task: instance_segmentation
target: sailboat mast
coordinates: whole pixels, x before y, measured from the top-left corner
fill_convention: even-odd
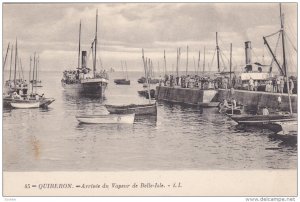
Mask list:
[[[78,56],[78,70],[80,67],[80,62],[81,48],[81,21],[80,19],[79,33],[79,41]]]
[[[204,53],[203,66],[203,74],[205,71],[205,45],[204,47]]]
[[[8,43],[8,45],[5,57],[3,63],[3,70],[4,72],[4,68],[6,63],[8,52],[9,51],[10,43]]]
[[[122,73],[124,76],[124,72],[123,63],[121,59],[121,65]]]
[[[35,77],[35,73],[36,59],[36,53],[34,53],[34,57],[33,68],[33,72],[32,70],[33,74],[32,83],[31,82],[32,86],[32,94],[33,92],[33,88]]]
[[[10,66],[9,79],[10,82],[11,80],[11,71],[12,67],[13,53],[13,44],[12,46],[11,53]]]
[[[32,59],[30,55],[30,65],[29,78],[29,83],[31,80],[31,73]]]
[[[166,60],[165,49],[164,52],[164,74],[166,75],[167,74],[166,65]]]
[[[232,79],[231,75],[232,71],[232,42],[230,45],[230,81],[229,79],[230,83],[230,88],[232,84]]]
[[[128,81],[128,76],[127,65],[126,60],[125,62],[126,74],[126,78]]]
[[[22,79],[24,79],[24,75],[22,66],[21,57],[19,61],[20,62],[20,66],[22,77]]]
[[[96,24],[95,39],[95,51],[94,60],[93,71],[94,77],[95,79],[96,67],[96,62],[97,54],[96,56],[97,50],[97,31],[98,17],[98,10],[97,8],[96,15]]]
[[[150,88],[149,78],[147,78],[147,83],[148,93],[149,99],[149,103],[151,103],[151,99]],[[149,71],[151,67],[150,64],[150,57],[148,60],[148,66],[146,61],[146,69],[148,75],[149,73]]]
[[[200,68],[200,50],[199,53],[198,60],[197,71],[197,75],[198,75]]]
[[[284,38],[285,36],[284,25],[284,21],[283,17],[284,17],[282,13],[281,4],[280,5],[280,12],[281,28],[282,43],[283,53],[283,70],[284,68],[287,83],[287,87],[289,102],[290,113],[292,114],[293,113],[292,111],[291,100],[289,86],[289,80],[287,64],[285,53],[285,42]]]
[[[187,45],[187,55],[186,68],[186,74],[187,76],[188,68],[188,49],[189,49]]]
[[[16,78],[17,64],[17,38],[16,40],[16,45],[15,58],[15,65],[14,78],[14,87],[16,87]]]
[[[216,44],[217,54],[217,58],[218,72],[220,72],[220,63],[219,54],[220,50],[218,44],[218,32],[216,32]]]
[[[37,56],[36,69],[36,82],[38,82],[38,75],[39,71],[38,73],[39,65],[39,55]]]

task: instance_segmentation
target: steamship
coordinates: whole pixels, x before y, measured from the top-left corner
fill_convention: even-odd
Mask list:
[[[97,64],[96,62],[97,46],[97,29],[98,13],[97,9],[96,20],[96,29],[94,41],[92,43],[91,49],[93,56],[93,69],[87,68],[87,51],[81,51],[80,47],[81,27],[81,21],[79,28],[79,40],[78,63],[78,67],[74,70],[65,70],[63,73],[63,77],[61,81],[62,85],[65,90],[71,91],[77,93],[81,95],[88,95],[104,97],[106,88],[108,84],[108,74],[104,71],[97,72],[96,68]],[[80,57],[81,59],[81,67],[80,64]]]

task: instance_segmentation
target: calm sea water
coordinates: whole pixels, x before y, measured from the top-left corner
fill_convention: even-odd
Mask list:
[[[106,92],[106,96],[104,100],[93,98],[81,98],[65,92],[60,83],[62,72],[42,72],[41,76],[43,87],[39,91],[44,92],[46,97],[52,97],[57,100],[46,109],[21,109],[3,110],[3,171],[115,171],[138,170],[170,170],[237,169],[293,169],[297,167],[297,150],[296,146],[285,144],[280,141],[269,137],[270,131],[254,128],[239,129],[234,122],[227,117],[218,113],[217,109],[204,109],[163,102],[159,102],[157,120],[146,118],[139,120],[132,125],[80,125],[74,116],[81,114],[97,114],[105,112],[104,103],[114,104],[147,103],[148,101],[138,95],[137,90],[142,89],[142,85],[137,83],[137,79],[144,74],[140,72],[130,73],[131,86],[116,86],[113,82],[113,78],[120,78],[121,74],[117,72],[110,74],[110,82]]]

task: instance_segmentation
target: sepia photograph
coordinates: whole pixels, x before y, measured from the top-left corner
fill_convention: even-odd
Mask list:
[[[298,130],[297,99],[298,73],[297,69],[298,27],[298,3],[271,3],[212,3],[185,3],[105,2],[81,3],[3,2],[2,7],[2,168],[2,196],[7,197],[30,196],[276,196],[297,197],[297,169],[298,161],[297,138]]]

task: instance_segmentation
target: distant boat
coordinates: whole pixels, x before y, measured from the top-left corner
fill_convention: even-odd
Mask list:
[[[114,82],[118,85],[130,85],[130,80],[124,79],[115,79]]]
[[[76,118],[80,123],[93,124],[133,124],[134,120],[135,114],[118,115],[116,114],[109,114],[107,115],[86,115],[76,116]]]
[[[149,79],[149,83],[151,84],[155,84],[159,83],[160,80],[158,79],[152,78],[154,79],[150,78]],[[138,79],[138,83],[142,83],[141,84],[147,83],[147,82],[145,77],[142,77]]]
[[[157,115],[157,105],[156,103],[153,103],[149,104],[139,104],[121,105],[105,105],[106,109],[112,114],[126,114],[135,113],[135,115]]]
[[[130,80],[128,78],[127,65],[125,60],[125,64],[126,72],[125,78],[120,79],[116,79],[114,80],[115,84],[120,85],[130,85]],[[123,68],[123,64],[121,60],[121,62],[122,71],[124,74]]]

